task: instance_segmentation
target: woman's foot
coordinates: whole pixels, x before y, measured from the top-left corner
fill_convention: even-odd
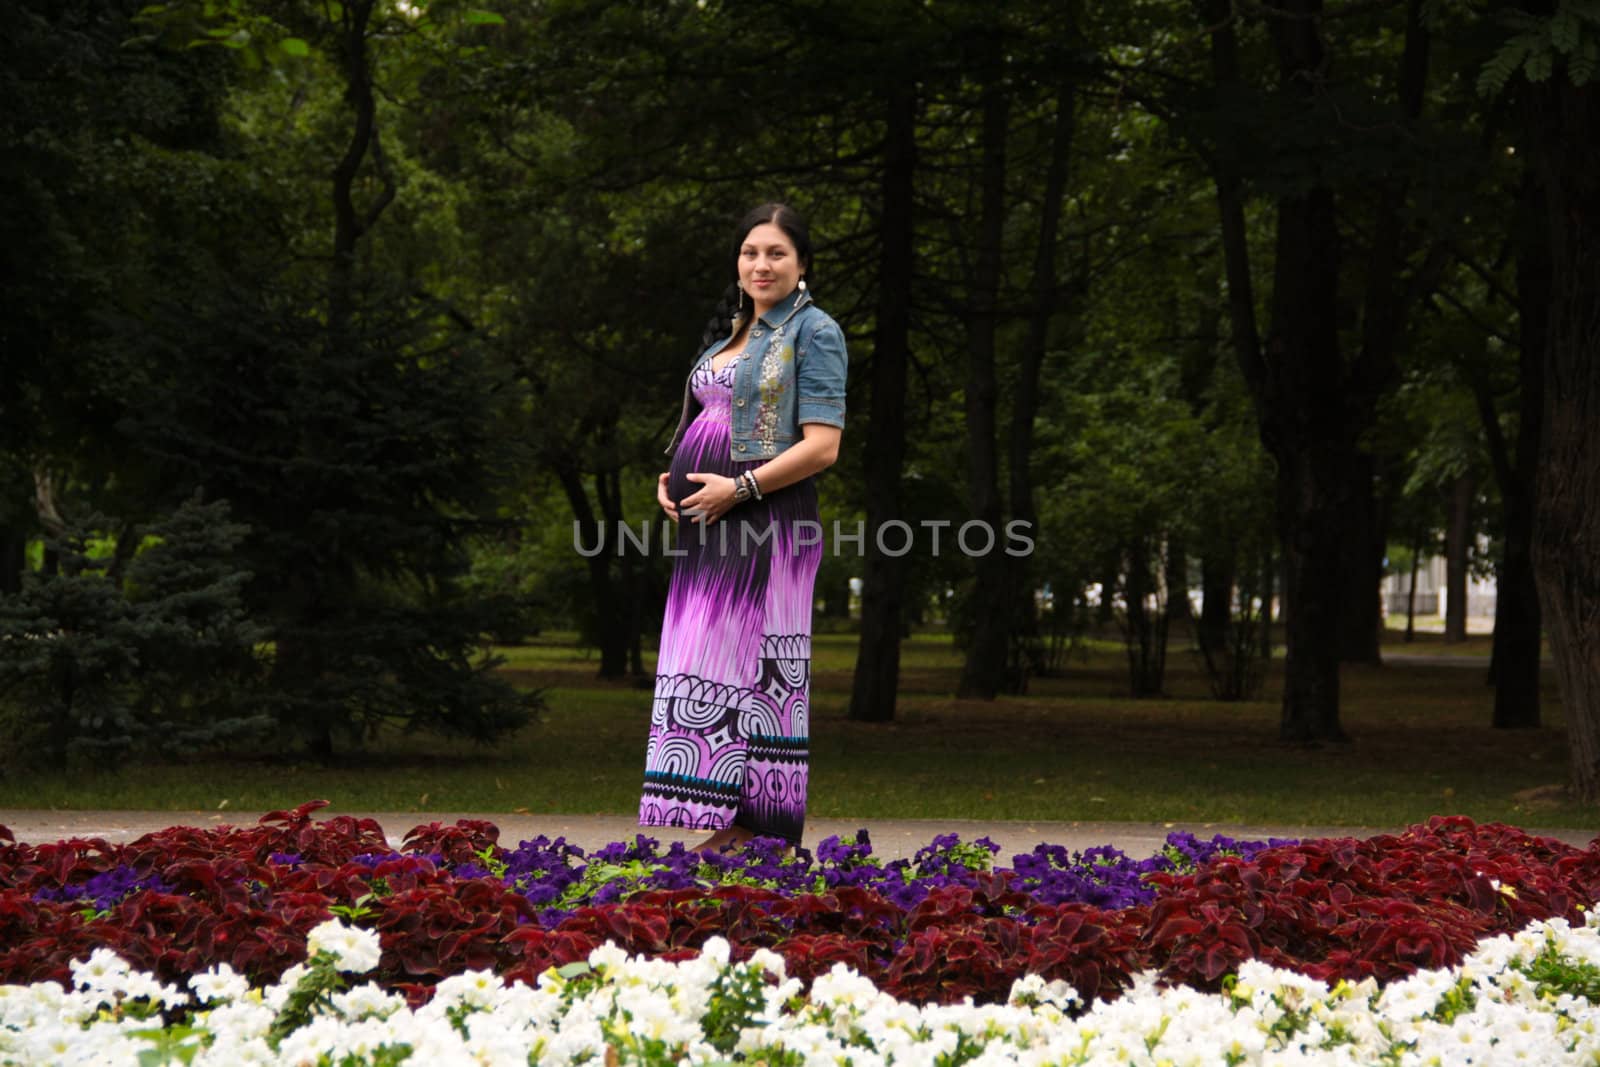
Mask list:
[[[755,833],[741,826],[732,825],[715,832],[710,838],[689,850],[690,852],[716,854],[728,848],[738,848],[756,837]]]

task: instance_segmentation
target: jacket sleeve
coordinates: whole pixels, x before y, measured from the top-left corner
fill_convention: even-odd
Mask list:
[[[844,336],[839,326],[830,318],[825,317],[818,325],[799,341],[796,374],[798,397],[798,424],[819,423],[843,428],[845,419],[847,370],[848,358]]]

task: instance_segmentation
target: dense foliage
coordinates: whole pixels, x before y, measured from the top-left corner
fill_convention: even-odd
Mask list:
[[[149,543],[135,554],[131,550],[132,531],[125,531],[116,547],[92,556],[87,532],[70,534],[54,544],[59,570],[26,575],[21,593],[0,602],[0,689],[18,698],[10,730],[24,750],[40,750],[59,766],[74,752],[89,752],[102,761],[158,751],[173,753],[213,745],[224,739],[269,733],[273,723],[255,696],[262,669],[257,647],[267,633],[245,610],[243,591],[251,576],[233,555],[249,528],[231,520],[226,502],[205,503],[187,501],[169,518],[140,531]]]
[[[19,593],[22,571],[60,568],[44,541],[90,522],[134,537],[200,490],[244,524],[245,614],[266,631],[267,703],[285,731],[324,756],[389,721],[483,738],[512,727],[528,710],[477,670],[476,641],[550,623],[580,628],[608,677],[643,673],[668,561],[615,543],[616,523],[645,521],[686,363],[727,271],[728,220],[765,197],[791,199],[817,223],[813,292],[848,329],[853,356],[846,454],[821,485],[825,514],[842,522],[1034,522],[1037,552],[1017,561],[921,551],[895,564],[866,544],[824,564],[819,596],[838,627],[858,608],[863,641],[852,715],[892,719],[899,634],[934,620],[960,633],[963,695],[989,698],[1063,666],[1063,648],[1097,613],[1123,624],[1132,692],[1162,693],[1169,642],[1197,653],[1229,700],[1258,691],[1275,605],[1290,633],[1281,733],[1293,741],[1339,739],[1338,663],[1377,660],[1383,561],[1448,541],[1454,581],[1487,558],[1499,574],[1495,726],[1537,726],[1542,582],[1584,796],[1600,795],[1589,601],[1592,441],[1589,239],[1552,240],[1595,210],[1590,64],[1600,29],[1587,1],[1518,4],[1089,3],[503,0],[499,3],[275,0],[23,0],[3,46],[0,188],[7,200],[7,373],[0,381],[0,593]],[[575,524],[587,543],[610,530],[613,549],[586,561],[570,550]]]

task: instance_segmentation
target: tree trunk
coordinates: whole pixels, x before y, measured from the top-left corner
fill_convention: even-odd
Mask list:
[[[47,733],[46,762],[49,767],[58,771],[67,769],[71,740],[74,733],[74,709],[75,685],[69,674],[60,684],[60,690],[53,704]]]
[[[985,88],[982,110],[980,211],[972,290],[967,312],[968,372],[965,397],[968,449],[968,488],[973,520],[984,523],[999,539],[1003,520],[996,435],[998,392],[995,362],[998,321],[998,291],[1002,261],[1005,214],[1006,145],[1010,95],[996,80]],[[1009,618],[1015,603],[1008,585],[1011,570],[1007,557],[996,548],[974,560],[977,584],[972,613],[972,629],[957,693],[960,697],[993,700],[1005,686],[1009,651]]]
[[[1351,464],[1363,410],[1349,406],[1339,345],[1339,238],[1333,189],[1316,183],[1279,199],[1270,337],[1263,349],[1256,326],[1241,180],[1221,159],[1214,164],[1228,287],[1233,346],[1255,407],[1263,443],[1277,461],[1276,492],[1279,537],[1284,555],[1284,598],[1288,647],[1280,735],[1287,740],[1306,743],[1345,737],[1339,721],[1339,671],[1342,553],[1339,523],[1350,504]],[[1281,5],[1288,17],[1269,21],[1280,64],[1280,87],[1288,105],[1301,108],[1320,82],[1325,55],[1320,35],[1320,0],[1289,0]],[[1228,0],[1196,0],[1211,32],[1213,73],[1219,92],[1242,86],[1232,8]]]
[[[27,535],[19,528],[6,528],[0,531],[0,596],[17,594],[21,592],[23,573],[26,567],[26,557]]]
[[[1548,335],[1550,284],[1549,248],[1543,237],[1544,200],[1539,184],[1532,175],[1524,176],[1517,270],[1519,317],[1519,417],[1515,456],[1509,454],[1488,382],[1478,375],[1472,382],[1502,502],[1502,552],[1497,571],[1497,596],[1493,650],[1489,678],[1496,691],[1492,725],[1497,728],[1533,728],[1541,725],[1541,615],[1532,557],[1535,500],[1538,494],[1538,456],[1544,405],[1544,358]]]
[[[850,574],[840,567],[836,576],[830,578],[825,575],[821,590],[822,604],[821,615],[826,618],[840,620],[849,618],[850,586]]]
[[[137,553],[143,538],[142,528],[133,522],[123,522],[118,531],[113,556],[106,572],[108,579],[121,588],[126,570]]]
[[[1535,158],[1544,187],[1550,248],[1551,296],[1544,366],[1544,417],[1539,455],[1533,555],[1543,616],[1547,624],[1568,728],[1572,786],[1580,801],[1600,804],[1600,86],[1573,87],[1560,68],[1548,85],[1531,87]]]
[[[1409,197],[1409,179],[1401,169],[1379,184],[1367,265],[1359,350],[1346,384],[1345,409],[1354,442],[1374,417],[1380,398],[1398,376],[1397,353],[1403,341],[1410,311],[1415,305],[1400,277],[1414,242],[1414,228],[1407,225],[1403,213]],[[1343,602],[1341,610],[1341,657],[1345,662],[1381,663],[1381,584],[1388,530],[1386,501],[1374,495],[1377,458],[1352,445],[1348,510],[1344,519],[1345,543]],[[1405,37],[1396,84],[1398,109],[1409,121],[1418,119],[1424,102],[1431,43],[1423,13],[1424,0],[1407,0]],[[1318,76],[1303,63],[1322,54],[1313,27],[1299,33],[1300,45],[1280,43],[1280,53],[1303,78]],[[1309,4],[1309,13],[1320,12],[1320,4]]]
[[[872,357],[872,393],[864,454],[867,497],[867,554],[865,559],[860,639],[849,714],[853,721],[891,721],[895,714],[905,577],[904,559],[879,552],[875,532],[899,516],[901,480],[905,449],[905,396],[909,351],[911,273],[906,266],[915,261],[913,210],[917,100],[914,86],[898,81],[888,89],[880,232],[879,299]]]
[[[1287,657],[1280,737],[1301,744],[1346,739],[1339,720],[1341,622],[1343,609],[1343,519],[1352,507],[1354,435],[1348,412],[1339,411],[1344,369],[1338,346],[1338,237],[1333,191],[1319,187],[1279,201],[1275,281],[1272,303],[1273,334],[1267,345],[1275,371],[1275,400],[1266,415],[1271,441],[1277,445],[1277,505],[1286,572],[1285,603]],[[1310,56],[1297,62],[1315,65]]]
[[[1165,582],[1167,594],[1166,613],[1169,623],[1192,624],[1193,613],[1188,594],[1189,586],[1187,548],[1181,539],[1174,538],[1168,543],[1165,567]]]
[[[345,99],[355,112],[349,140],[332,176],[332,200],[334,211],[334,233],[329,283],[329,332],[338,344],[347,332],[353,308],[353,291],[358,243],[393,199],[396,188],[381,152],[376,123],[377,109],[367,45],[367,33],[377,0],[352,0],[342,6],[338,15],[338,48],[345,84]],[[365,213],[357,208],[354,197],[358,176],[369,153],[374,157],[384,190]]]
[[[1131,695],[1136,698],[1161,696],[1164,690],[1164,673],[1169,617],[1157,579],[1164,567],[1164,561],[1157,558],[1152,566],[1152,555],[1158,556],[1159,534],[1136,537],[1127,546],[1124,571],[1125,630],[1124,639],[1129,663]]]
[[[1037,529],[1038,516],[1034,501],[1031,467],[1040,378],[1056,306],[1058,234],[1075,130],[1076,92],[1072,80],[1064,80],[1056,100],[1056,119],[1041,205],[1040,229],[1032,279],[1032,305],[1013,390],[1009,475],[1010,510],[1014,520],[1027,524],[1031,533]],[[1030,556],[1004,556],[1011,569],[1008,583],[1014,599],[1013,615],[1015,655],[1010,690],[1019,693],[1026,691],[1029,674],[1044,657],[1037,624],[1033,575]]]
[[[1260,623],[1262,628],[1259,640],[1259,646],[1263,660],[1271,660],[1273,649],[1275,615],[1274,601],[1281,584],[1278,579],[1279,567],[1270,538],[1264,549],[1260,563],[1261,571],[1262,605]]]
[[[306,634],[313,633],[326,614],[319,592],[307,582],[291,582],[291,596],[298,609],[293,614],[302,631],[294,632],[281,628],[274,635],[270,688],[276,693],[290,697],[289,718],[311,757],[325,765],[333,760],[336,749],[332,723],[325,714],[312,718],[303,701],[318,705],[315,695],[306,696],[320,686],[329,673],[321,644]]]
[[[636,610],[630,622],[631,630],[629,654],[630,672],[637,679],[648,679],[648,673],[644,665],[643,650],[643,630],[640,612]]]
[[[1202,559],[1202,604],[1196,632],[1198,643],[1209,657],[1217,654],[1228,646],[1229,631],[1233,620],[1233,599],[1238,559],[1233,554],[1217,549]]]
[[[1351,459],[1350,508],[1341,519],[1343,538],[1342,570],[1345,577],[1341,593],[1340,656],[1342,662],[1381,664],[1380,642],[1382,563],[1385,537],[1379,504],[1374,492],[1372,457],[1359,451]]]
[[[1407,620],[1405,634],[1405,643],[1412,643],[1415,639],[1415,617],[1416,589],[1423,549],[1423,541],[1419,538],[1413,545],[1412,561],[1409,576],[1409,584],[1407,592]]]
[[[620,574],[615,587],[621,595],[600,609],[611,616],[605,631],[606,642],[602,646],[602,667],[623,661],[627,663],[626,671],[637,678],[644,675],[642,655],[642,613],[643,585],[641,572],[646,564],[639,558],[640,548],[628,537],[620,537],[614,550]],[[621,532],[627,522],[622,493],[620,467],[596,474],[597,493],[601,503],[603,524],[607,530]],[[611,430],[607,429],[602,443],[609,447]],[[604,677],[621,677],[625,668],[618,668],[618,672]],[[647,533],[643,541],[647,547],[651,541]],[[612,642],[621,647],[610,647]]]
[[[1114,602],[1117,590],[1122,580],[1122,563],[1120,551],[1113,551],[1108,553],[1102,562],[1100,583],[1100,597],[1096,606],[1095,617],[1096,623],[1102,626],[1114,620],[1115,608]]]
[[[621,600],[612,575],[612,562],[616,557],[616,527],[596,515],[575,464],[565,460],[553,466],[573,512],[577,534],[584,550],[589,575],[590,597],[595,611],[596,639],[601,655],[598,678],[622,678],[627,670],[628,636],[623,612],[619,609]]]
[[[1456,478],[1452,487],[1451,507],[1446,537],[1446,618],[1444,639],[1448,643],[1463,643],[1467,637],[1467,609],[1469,553],[1471,542],[1471,505],[1476,492],[1475,479],[1469,474],[1462,474]]]
[[[1525,512],[1516,521],[1517,530],[1506,530],[1507,545],[1502,559],[1498,581],[1494,667],[1495,701],[1492,724],[1496,728],[1537,728],[1542,720],[1540,688],[1542,622],[1537,585],[1531,560],[1532,514]]]
[[[1322,447],[1295,464],[1281,463],[1277,484],[1285,573],[1284,610],[1287,652],[1280,730],[1281,739],[1302,744],[1347,739],[1339,719],[1340,683],[1338,644],[1341,590],[1339,517],[1345,504],[1341,494],[1347,483],[1340,448]]]

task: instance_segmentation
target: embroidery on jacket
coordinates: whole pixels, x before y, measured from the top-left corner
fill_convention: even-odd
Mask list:
[[[759,398],[753,433],[761,455],[771,456],[777,453],[776,434],[779,404],[783,392],[781,384],[785,364],[793,360],[793,347],[785,343],[783,327],[778,327],[767,345],[759,371]]]

